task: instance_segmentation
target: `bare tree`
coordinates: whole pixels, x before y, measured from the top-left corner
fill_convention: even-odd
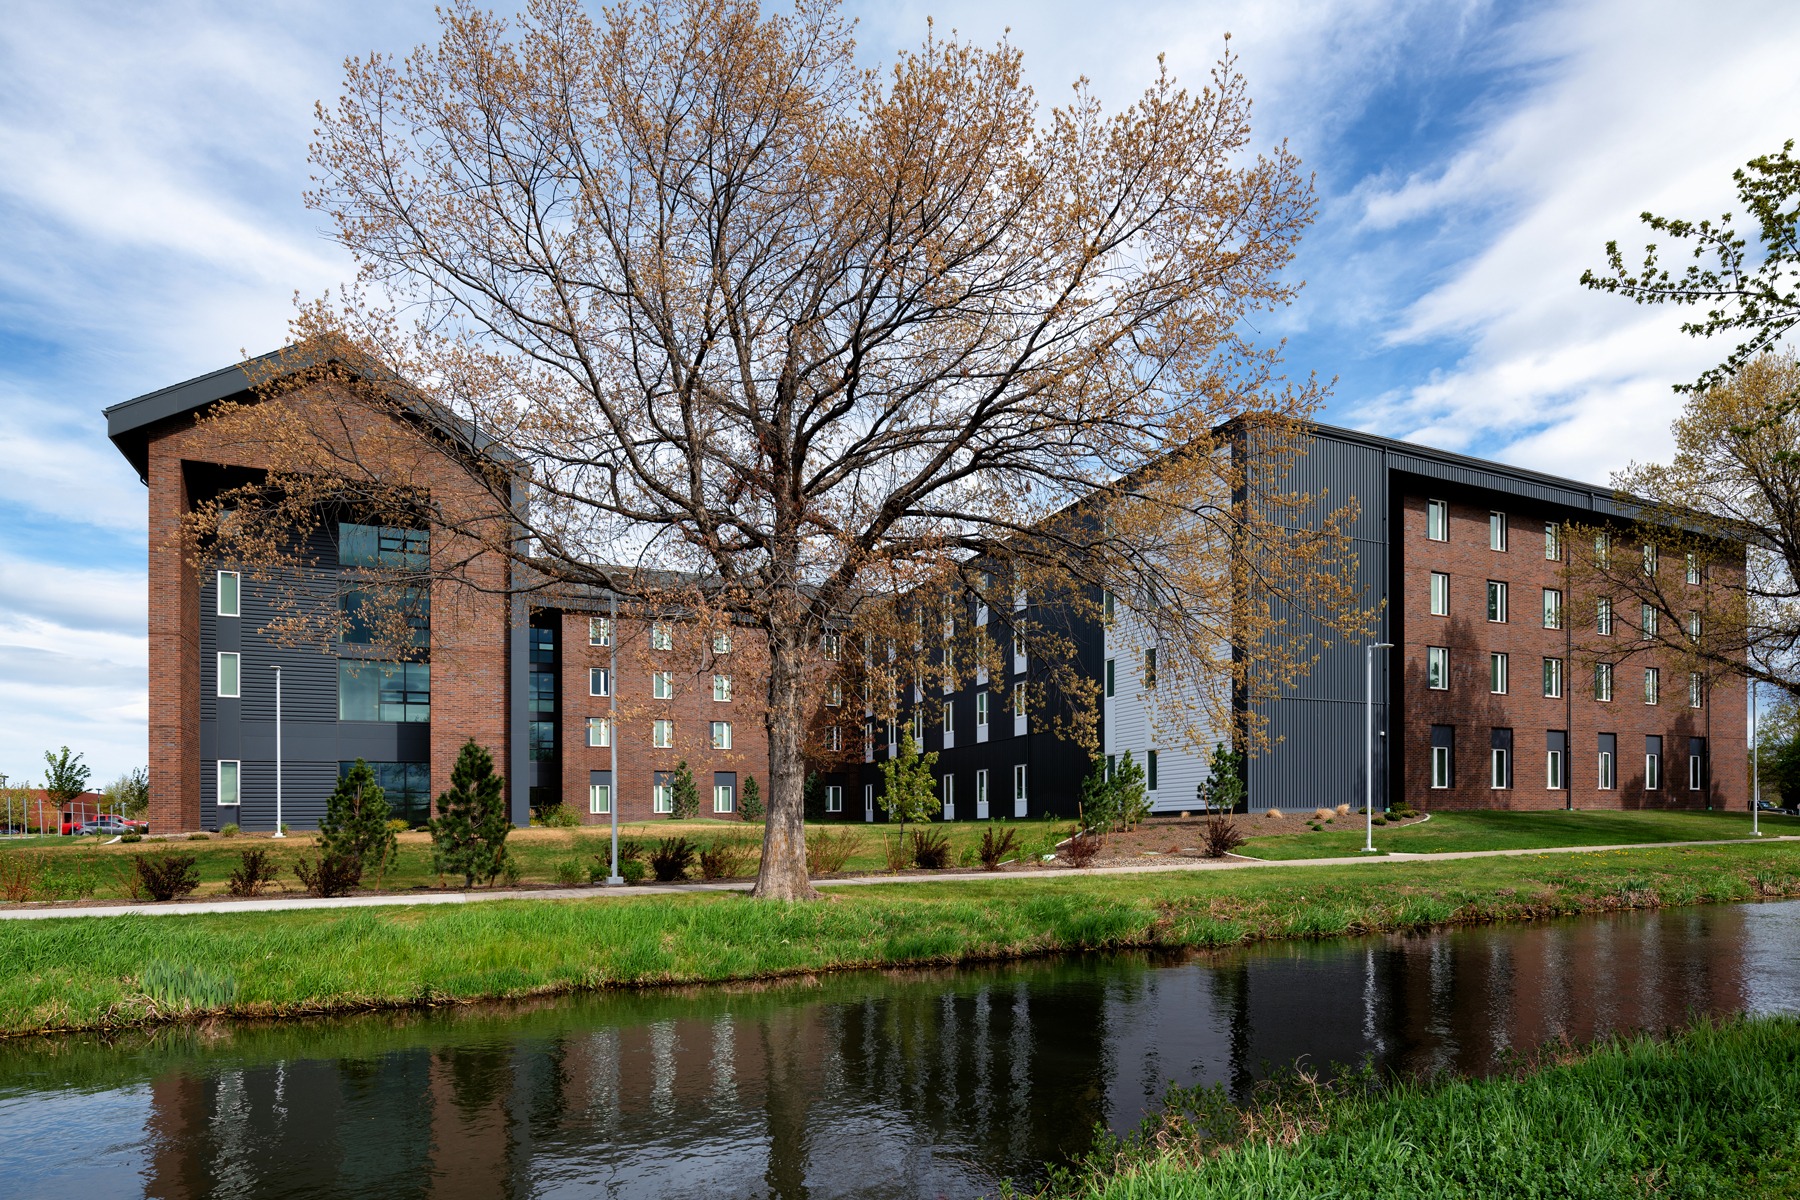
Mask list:
[[[905,674],[973,672],[995,648],[956,655],[949,609],[924,622],[921,596],[1013,614],[1018,592],[1097,607],[1108,590],[1154,614],[1158,637],[1232,676],[1234,641],[1267,679],[1292,678],[1314,651],[1313,636],[1276,637],[1285,612],[1311,614],[1315,632],[1354,622],[1347,543],[1329,517],[1301,530],[1278,519],[1257,454],[1279,459],[1292,438],[1257,439],[1251,456],[1231,455],[1228,423],[1248,415],[1289,428],[1318,402],[1317,387],[1282,384],[1277,351],[1245,340],[1252,317],[1291,303],[1297,284],[1281,277],[1314,207],[1310,182],[1284,147],[1252,155],[1247,87],[1228,52],[1198,93],[1159,70],[1139,100],[1109,116],[1082,83],[1063,107],[1040,109],[1010,44],[984,48],[934,34],[881,72],[855,67],[849,24],[824,0],[765,15],[747,0],[673,0],[618,7],[591,21],[572,0],[536,0],[512,23],[457,3],[434,47],[349,62],[342,100],[319,113],[312,204],[361,264],[358,285],[301,312],[302,356],[269,370],[263,397],[311,400],[225,409],[215,420],[260,446],[270,477],[199,515],[212,552],[279,560],[287,522],[328,502],[412,517],[434,529],[428,574],[494,588],[472,565],[495,556],[518,564],[513,586],[608,589],[643,612],[748,622],[766,645],[769,804],[757,896],[808,897],[801,808],[808,720],[824,687],[868,684],[866,707],[885,709]],[[479,503],[417,486],[416,449],[377,435],[371,413],[414,419],[429,409],[479,437],[423,438],[427,452],[458,460],[480,486]],[[864,636],[861,680],[824,647]]]

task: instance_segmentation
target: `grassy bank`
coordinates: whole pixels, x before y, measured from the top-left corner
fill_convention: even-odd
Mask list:
[[[1790,1197],[1800,1192],[1800,1019],[1764,1017],[1700,1025],[1664,1041],[1642,1037],[1613,1043],[1508,1077],[1369,1087],[1367,1080],[1323,1089],[1289,1084],[1247,1108],[1234,1107],[1218,1092],[1171,1093],[1172,1107],[1124,1145],[1113,1144],[1092,1157],[1085,1169],[1053,1185],[1048,1194],[1110,1200],[1205,1200],[1244,1197],[1456,1197],[1468,1200],[1511,1200],[1518,1197]]]
[[[1749,813],[1580,810],[1576,811],[1518,812],[1487,811],[1434,813],[1427,822],[1394,827],[1377,827],[1374,832],[1376,848],[1390,852],[1431,853],[1738,839],[1752,839]],[[1360,853],[1366,841],[1363,817],[1336,817],[1316,831],[1306,827],[1294,832],[1295,817],[1265,823],[1283,827],[1284,832],[1249,838],[1241,853],[1273,861],[1317,857],[1347,857]],[[1763,833],[1773,835],[1800,833],[1800,819],[1764,817]]]
[[[126,1025],[211,1011],[269,1015],[357,1010],[606,988],[764,978],[844,969],[1004,959],[1068,951],[1131,947],[1224,947],[1265,939],[1320,937],[1656,906],[1800,895],[1800,843],[1396,864],[1217,872],[897,884],[842,889],[817,905],[764,905],[737,894],[669,895],[599,901],[503,901],[467,906],[0,922],[0,1033]]]

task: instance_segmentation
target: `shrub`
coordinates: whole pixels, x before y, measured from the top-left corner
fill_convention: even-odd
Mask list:
[[[657,882],[673,882],[684,878],[696,855],[696,846],[684,836],[663,838],[649,854],[649,865]]]
[[[671,779],[672,791],[672,820],[694,819],[699,813],[699,791],[687,762],[684,758],[679,761]]]
[[[229,1006],[234,1001],[237,986],[235,976],[229,972],[214,972],[189,964],[175,964],[158,959],[147,964],[140,979],[141,989],[163,1010],[219,1009]]]
[[[540,818],[542,826],[552,828],[577,828],[581,823],[578,813],[567,804],[558,804],[545,808]]]
[[[861,845],[861,837],[851,829],[842,828],[834,831],[815,831],[808,836],[806,842],[806,861],[809,875],[816,876],[835,873],[843,870],[849,860]]]
[[[200,841],[210,841],[210,835],[203,832],[195,832],[189,834],[186,840],[191,842]]]
[[[235,823],[228,823],[220,828],[219,833],[222,838],[233,838],[239,835],[241,831],[240,826]]]
[[[394,833],[407,832],[411,828],[406,820],[401,818],[392,818],[387,823],[387,828]]]
[[[979,861],[986,870],[997,870],[1009,856],[1016,856],[1018,849],[1017,833],[1012,827],[1003,827],[997,832],[995,826],[989,825],[984,829],[983,836],[978,848]]]
[[[760,787],[754,776],[746,776],[739,801],[739,817],[746,822],[760,821],[764,815],[764,808],[760,792]]]
[[[947,834],[937,830],[916,830],[912,835],[912,859],[921,869],[940,870],[950,866],[951,846]]]
[[[903,835],[892,839],[884,839],[884,849],[887,869],[891,872],[897,872],[905,869],[911,865],[910,850]]]
[[[503,871],[506,859],[505,840],[510,828],[502,776],[494,773],[492,756],[470,738],[462,747],[453,770],[451,789],[438,797],[438,818],[429,823],[434,846],[434,867],[438,872],[464,876],[465,887],[473,887],[477,880],[490,884]]]
[[[713,880],[737,878],[748,874],[750,865],[755,857],[754,843],[741,838],[724,838],[713,841],[699,851],[698,862],[702,880]]]
[[[143,835],[138,833],[128,833],[121,835],[120,840],[122,844],[133,844],[143,842]]]
[[[228,879],[228,890],[233,896],[247,897],[256,895],[264,884],[273,883],[277,877],[277,868],[269,858],[269,851],[260,848],[244,850],[240,855],[240,864],[231,873]]]
[[[1383,816],[1375,816],[1371,818],[1371,824],[1378,826],[1384,826],[1388,824],[1387,818]]]
[[[516,887],[522,879],[522,869],[514,856],[503,851],[503,857],[500,870],[500,878],[507,887]]]
[[[188,895],[198,888],[200,880],[196,857],[192,854],[171,852],[158,854],[142,854],[135,859],[134,866],[144,891],[153,901],[166,901]]]
[[[359,758],[339,781],[327,800],[326,812],[318,831],[322,858],[353,860],[358,863],[358,880],[363,870],[372,869],[381,878],[392,864],[397,848],[394,831],[389,827],[391,812],[383,791],[367,763]]]
[[[634,885],[642,882],[647,874],[647,869],[644,863],[636,859],[626,860],[622,859],[620,863],[620,875],[628,885]]]
[[[555,877],[558,884],[567,887],[574,887],[581,883],[583,878],[583,873],[580,863],[576,860],[565,860],[557,864],[555,870]]]
[[[294,870],[303,887],[310,893],[321,898],[346,895],[360,884],[362,872],[361,862],[353,857],[325,852],[317,861],[302,859],[295,864]]]
[[[1083,831],[1070,839],[1060,847],[1062,853],[1072,867],[1085,867],[1091,864],[1099,854],[1103,844],[1103,839],[1100,835]]]
[[[1240,847],[1246,839],[1233,820],[1225,816],[1215,816],[1206,821],[1203,827],[1203,850],[1207,857],[1221,858]]]
[[[7,854],[0,856],[0,898],[16,903],[26,901],[34,889],[44,869],[44,857],[40,855]]]

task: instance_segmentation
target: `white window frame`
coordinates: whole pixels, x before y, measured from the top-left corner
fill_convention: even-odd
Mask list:
[[[1562,555],[1559,524],[1555,522],[1545,522],[1545,557],[1547,561],[1561,561]]]
[[[827,707],[841,707],[843,699],[842,686],[841,681],[833,680],[828,686],[825,703]],[[729,677],[727,677],[727,694],[725,698],[729,700]]]
[[[586,744],[590,747],[611,747],[611,722],[609,718],[589,717],[587,721]]]
[[[1647,576],[1653,576],[1658,572],[1659,560],[1657,548],[1654,543],[1645,543],[1642,549],[1643,564],[1643,574]]]
[[[217,697],[226,698],[241,698],[241,653],[220,651],[216,653],[215,670],[215,689]],[[228,659],[230,663],[230,674],[231,690],[226,691],[226,663]]]
[[[1606,751],[1599,751],[1597,758],[1597,790],[1616,790],[1616,779],[1614,759],[1613,753]]]
[[[242,775],[242,760],[217,760],[215,775],[215,804],[224,807],[241,807]],[[227,799],[226,777],[229,773],[231,781],[230,794],[232,799]]]
[[[1448,789],[1451,785],[1451,765],[1452,747],[1447,746],[1431,745],[1431,789]]]
[[[976,692],[976,726],[983,727],[988,726],[989,706],[989,697],[990,693],[984,690]]]
[[[1614,632],[1614,612],[1611,598],[1603,597],[1596,600],[1596,633],[1600,636],[1612,636]]]
[[[954,723],[954,706],[952,701],[944,700],[942,706],[942,732],[947,738],[953,737],[955,732]]]
[[[1545,657],[1543,661],[1543,694],[1545,698],[1562,698],[1565,684],[1564,677],[1564,660],[1558,657]]]
[[[1426,507],[1426,524],[1425,535],[1428,540],[1448,542],[1448,505],[1445,501],[1428,499]]]
[[[1691,753],[1688,756],[1688,790],[1693,791],[1702,790],[1703,782],[1702,757]]]
[[[241,577],[239,572],[222,570],[217,572],[216,587],[216,615],[228,617],[241,617]],[[231,608],[226,608],[227,583],[228,579],[231,602]]]
[[[1450,670],[1449,647],[1427,646],[1427,682],[1428,690],[1448,690],[1450,685]]]
[[[989,818],[989,774],[988,769],[982,768],[975,772],[975,790],[976,818],[981,819]]]
[[[1656,637],[1659,625],[1659,610],[1654,606],[1648,603],[1641,605],[1640,622],[1641,633],[1645,639]]]
[[[666,671],[652,672],[652,698],[664,700],[673,699],[672,672]]]
[[[1704,707],[1704,682],[1702,674],[1698,672],[1689,672],[1688,704],[1690,708],[1698,709]]]
[[[1025,814],[1029,802],[1027,764],[1014,764],[1013,773],[1014,812],[1016,818]]]
[[[947,773],[941,777],[940,785],[941,801],[943,820],[955,820],[955,790],[954,775]]]
[[[1508,584],[1503,581],[1487,580],[1487,620],[1491,623],[1508,623]]]
[[[922,753],[925,743],[925,713],[923,707],[915,707],[912,716],[912,735],[916,746]]]
[[[1505,748],[1493,747],[1490,753],[1490,780],[1491,790],[1508,790],[1507,778],[1509,773],[1508,766],[1509,753]]]
[[[1645,787],[1646,791],[1661,790],[1661,755],[1645,752]]]
[[[1597,702],[1609,703],[1613,701],[1615,680],[1614,663],[1595,663],[1595,698]]]
[[[875,805],[874,800],[874,784],[864,784],[864,817],[866,822],[872,822],[874,818]]]
[[[1447,617],[1449,613],[1449,597],[1450,577],[1448,573],[1432,571],[1429,578],[1429,615]]]
[[[713,634],[712,643],[713,654],[718,655],[732,653],[732,641],[731,634],[727,631],[718,631]]]
[[[1506,552],[1508,548],[1507,543],[1508,530],[1507,525],[1507,516],[1504,512],[1490,511],[1490,550],[1498,552]]]
[[[729,750],[733,748],[732,725],[730,721],[711,721],[711,747],[716,750]]]
[[[611,811],[611,785],[607,783],[591,783],[589,789],[590,815],[609,815]]]
[[[663,815],[672,814],[674,787],[672,783],[653,784],[653,798],[652,809],[653,813]]]
[[[607,668],[589,668],[589,695],[596,697],[605,697],[610,695],[610,678]]]
[[[826,659],[833,661],[838,661],[841,654],[841,637],[837,631],[826,631],[821,637],[820,648]]]
[[[842,751],[840,726],[834,724],[827,727],[827,735],[826,742],[828,750],[835,752]]]
[[[650,643],[650,649],[658,651],[668,651],[672,649],[672,631],[668,622],[656,621],[652,623]]]
[[[728,784],[715,784],[713,790],[713,810],[715,814],[729,814],[735,811],[735,786]]]
[[[1504,652],[1490,652],[1490,694],[1507,695],[1509,688],[1509,655]]]
[[[1697,554],[1689,551],[1686,556],[1686,583],[1691,586],[1698,586],[1702,581],[1700,568]]]
[[[659,718],[653,721],[653,748],[665,749],[673,747],[673,719]]]
[[[1660,704],[1660,668],[1645,668],[1645,704],[1654,706]]]
[[[731,675],[714,673],[712,689],[714,702],[724,703],[732,701],[732,680]]]
[[[1563,595],[1560,589],[1543,588],[1543,628],[1550,630],[1560,630],[1563,626],[1563,616],[1562,605]]]
[[[841,785],[834,785],[828,784],[825,788],[825,811],[829,813],[841,813],[843,809],[843,789]]]
[[[600,617],[589,617],[588,642],[590,646],[606,647],[611,645],[611,627],[610,618]]]
[[[1546,785],[1548,790],[1564,790],[1565,784],[1563,777],[1563,754],[1562,750],[1548,749],[1546,753]]]

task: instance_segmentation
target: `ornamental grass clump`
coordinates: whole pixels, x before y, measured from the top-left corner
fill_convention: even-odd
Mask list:
[[[262,887],[275,881],[279,873],[267,850],[258,848],[241,851],[239,864],[231,873],[227,882],[227,889],[232,896],[251,897],[257,895]]]
[[[430,822],[434,867],[440,874],[463,875],[465,887],[473,887],[478,880],[487,885],[504,873],[507,858],[505,842],[511,827],[506,802],[504,777],[495,773],[492,756],[471,738],[461,749],[452,772],[452,788],[438,797],[438,817]]]
[[[700,849],[697,859],[702,879],[708,881],[737,878],[748,875],[756,856],[755,844],[743,838],[716,839]]]
[[[141,990],[164,1012],[176,1012],[227,1008],[236,997],[237,979],[230,971],[216,972],[190,964],[179,964],[156,958],[147,964],[140,978]]]
[[[657,882],[674,882],[684,879],[696,856],[697,849],[694,843],[684,836],[663,838],[649,854],[649,866]]]
[[[1221,858],[1241,847],[1247,838],[1229,816],[1216,816],[1209,819],[1203,827],[1203,838],[1202,849],[1207,857]]]
[[[1004,862],[1018,854],[1018,841],[1016,831],[1010,827],[997,828],[990,824],[985,828],[977,850],[979,861],[986,870],[997,871]]]
[[[922,869],[933,870],[942,870],[950,865],[951,847],[947,834],[934,830],[917,830],[912,833],[911,852],[913,861]]]
[[[361,862],[356,858],[340,854],[325,853],[316,860],[301,859],[295,863],[294,871],[304,889],[314,896],[323,898],[347,895],[359,886],[363,871]]]
[[[861,846],[861,837],[849,828],[832,831],[816,831],[807,836],[806,859],[809,875],[816,876],[836,873],[842,871],[850,859]]]
[[[1084,831],[1069,839],[1061,848],[1062,854],[1071,866],[1079,868],[1090,866],[1097,857],[1103,847],[1103,838],[1098,834]]]

